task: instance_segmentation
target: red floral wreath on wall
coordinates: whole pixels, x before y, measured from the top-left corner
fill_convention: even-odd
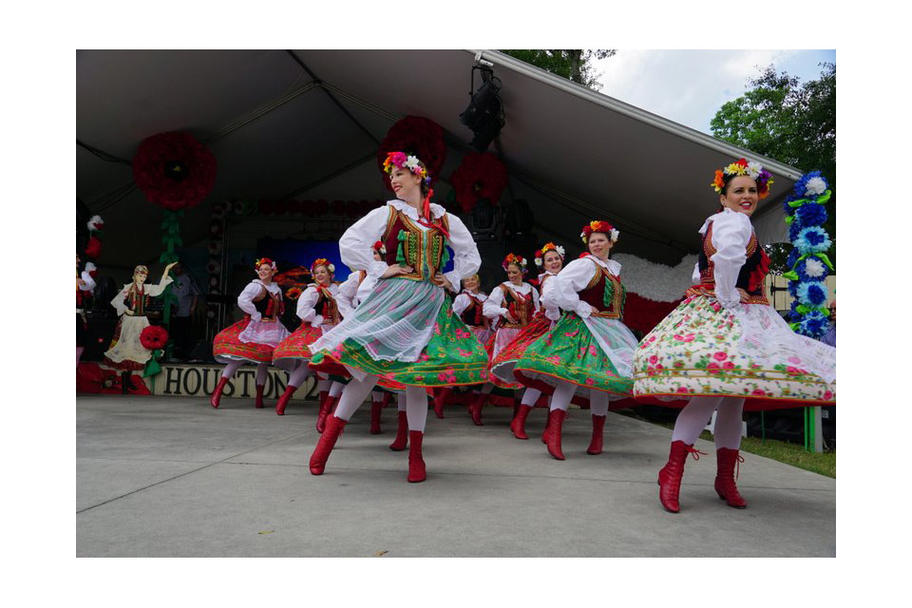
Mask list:
[[[493,206],[497,204],[503,191],[507,184],[507,172],[505,167],[499,159],[490,152],[478,153],[473,152],[466,155],[451,177],[451,183],[455,197],[464,212],[470,212],[480,198],[487,198]]]
[[[163,327],[159,326],[149,325],[140,332],[140,341],[143,347],[149,350],[163,349],[167,343],[168,339],[168,331]]]
[[[436,123],[426,118],[417,116],[406,116],[391,127],[379,147],[377,155],[377,166],[382,176],[385,188],[391,191],[388,176],[382,171],[383,163],[389,151],[402,151],[414,154],[422,161],[430,174],[432,185],[439,176],[446,157],[446,148],[443,138],[443,129]]]
[[[134,179],[137,185],[151,203],[172,211],[195,206],[207,196],[213,187],[216,174],[216,160],[212,153],[201,143],[188,133],[182,132],[167,132],[151,136],[141,142],[133,159],[133,169]]]

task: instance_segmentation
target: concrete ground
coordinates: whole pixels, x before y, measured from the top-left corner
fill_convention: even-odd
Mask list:
[[[714,493],[715,458],[712,443],[699,440],[697,447],[710,455],[686,464],[679,514],[664,512],[658,500],[657,472],[667,458],[670,430],[611,412],[605,425],[605,451],[596,457],[585,454],[590,434],[589,412],[572,409],[564,428],[564,462],[552,459],[539,439],[547,412],[534,409],[527,425],[530,441],[515,440],[508,430],[510,409],[486,407],[484,427],[473,426],[463,406],[450,407],[443,421],[429,413],[424,452],[429,477],[425,483],[407,484],[407,453],[387,449],[395,431],[395,407],[383,410],[383,435],[368,435],[369,406],[362,407],[347,427],[322,476],[310,475],[307,464],[317,440],[314,403],[292,404],[281,418],[270,408],[255,410],[250,400],[223,398],[220,410],[212,409],[205,398],[101,395],[77,397],[77,447],[76,556],[150,556],[443,557],[836,556],[836,480],[747,453],[737,482],[749,508],[731,509]]]

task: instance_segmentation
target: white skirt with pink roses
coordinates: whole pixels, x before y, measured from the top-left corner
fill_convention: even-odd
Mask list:
[[[751,399],[755,406],[746,409],[769,409],[794,406],[831,405],[836,401],[835,348],[793,332],[787,323],[771,306],[762,304],[740,304],[732,311],[727,310],[712,296],[696,295],[687,298],[652,330],[639,344],[634,357],[634,396],[679,401],[694,396],[738,396]]]

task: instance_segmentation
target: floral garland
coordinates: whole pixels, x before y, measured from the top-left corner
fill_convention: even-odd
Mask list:
[[[502,268],[507,271],[510,264],[514,264],[520,267],[524,275],[527,271],[527,260],[521,256],[513,253],[509,253],[504,259],[502,263]]]
[[[263,257],[256,260],[254,264],[254,270],[258,270],[260,266],[264,264],[268,266],[273,270],[277,270],[276,262],[267,257]]]
[[[754,161],[748,161],[744,158],[740,158],[739,160],[731,163],[722,169],[715,171],[714,180],[710,185],[717,193],[721,193],[724,187],[724,176],[749,176],[757,182],[758,195],[759,200],[767,197],[769,193],[769,187],[774,181],[771,174],[758,163]]]
[[[372,250],[377,252],[382,256],[386,255],[387,251],[384,242],[377,240],[372,247]]]
[[[830,326],[827,302],[829,295],[825,279],[834,268],[826,253],[833,244],[823,225],[829,216],[824,206],[830,199],[832,193],[820,171],[814,171],[804,175],[796,182],[792,191],[783,204],[786,214],[785,220],[789,227],[789,235],[794,247],[786,262],[791,269],[782,276],[790,281],[789,292],[794,299],[789,314],[791,328],[798,333],[813,338],[818,338],[826,333]]]
[[[330,274],[334,274],[335,270],[335,266],[326,258],[318,258],[310,265],[310,271],[312,276],[317,266],[322,266],[326,267]]]
[[[563,261],[565,258],[565,250],[562,246],[554,244],[553,242],[548,242],[535,252],[535,256],[534,261],[537,267],[543,267],[543,259],[545,254],[550,251],[556,251]]]
[[[619,231],[614,228],[609,222],[601,220],[595,220],[584,226],[580,235],[580,236],[584,244],[588,244],[588,239],[593,232],[599,232],[608,235],[610,241],[613,243],[617,241],[619,236]]]
[[[391,173],[394,167],[405,169],[418,176],[428,185],[430,185],[431,179],[426,169],[421,161],[415,155],[407,155],[403,152],[397,151],[388,153],[383,163],[383,171],[388,174]]]
[[[481,153],[473,152],[464,156],[460,164],[451,176],[450,181],[455,198],[465,214],[470,212],[480,199],[485,198],[493,205],[497,205],[508,180],[506,168],[496,156],[489,152]]]
[[[166,132],[151,136],[141,142],[133,159],[133,170],[134,180],[149,202],[173,211],[195,206],[208,195],[214,184],[216,173],[216,161],[214,155],[201,143],[187,132]]]
[[[411,151],[424,162],[432,183],[439,176],[446,157],[446,146],[443,139],[443,129],[436,123],[426,118],[417,116],[406,116],[392,126],[378,148],[377,159],[378,167],[383,171],[383,165],[389,151]],[[392,190],[388,179],[384,179],[384,187],[388,190]],[[387,173],[383,172],[384,178]]]

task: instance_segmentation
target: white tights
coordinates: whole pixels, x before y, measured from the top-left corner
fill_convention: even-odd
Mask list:
[[[352,416],[362,404],[367,396],[378,382],[379,378],[375,376],[369,376],[360,381],[353,378],[345,387],[334,415],[342,420],[349,421]],[[418,386],[407,386],[405,393],[405,407],[410,431],[424,431],[426,424],[428,404],[426,388]],[[401,396],[398,400],[400,411],[401,409]]]
[[[741,441],[742,417],[744,399],[739,397],[710,396],[692,397],[690,402],[682,409],[677,418],[672,437],[672,441],[680,440],[686,444],[692,445],[710,420],[713,411],[717,411],[714,429],[714,437],[716,448],[739,449]]]
[[[551,397],[550,410],[553,411],[559,409],[567,412],[570,402],[577,388],[575,384],[559,381]],[[590,388],[590,412],[592,416],[606,416],[608,411],[609,403],[609,396],[607,393]]]
[[[268,363],[261,363],[257,365],[255,377],[255,384],[258,386],[264,385],[266,381],[266,377],[268,373]],[[243,361],[232,361],[227,363],[221,375],[222,378],[229,378],[233,377],[235,373],[245,362]]]

